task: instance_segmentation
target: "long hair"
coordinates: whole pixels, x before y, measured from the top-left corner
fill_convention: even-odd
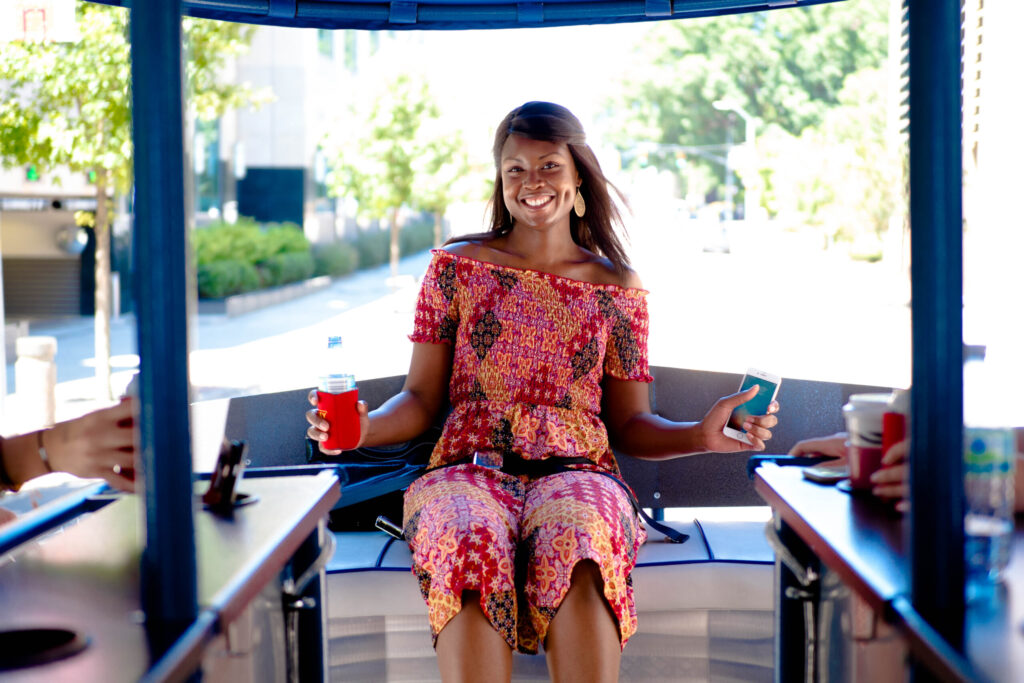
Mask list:
[[[484,233],[457,238],[450,242],[479,238],[487,239],[507,235],[513,228],[512,218],[504,202],[502,178],[500,164],[503,147],[509,136],[515,134],[529,139],[566,143],[582,181],[579,190],[586,204],[585,216],[581,218],[570,210],[570,231],[573,242],[610,260],[619,273],[628,269],[629,261],[614,226],[623,227],[621,215],[609,192],[612,187],[624,205],[628,205],[624,196],[604,175],[595,154],[587,143],[582,125],[576,116],[563,106],[547,102],[531,101],[509,112],[497,128],[493,149],[496,173],[493,193],[488,203],[490,210],[490,227]]]

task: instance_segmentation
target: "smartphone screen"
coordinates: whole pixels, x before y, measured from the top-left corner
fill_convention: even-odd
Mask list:
[[[755,385],[760,387],[756,396],[749,401],[734,410],[728,422],[728,427],[739,432],[743,431],[743,424],[750,416],[758,416],[766,414],[769,406],[775,395],[778,383],[765,378],[747,374],[744,378],[739,391],[744,391]]]

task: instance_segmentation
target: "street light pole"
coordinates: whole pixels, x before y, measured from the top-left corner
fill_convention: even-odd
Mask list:
[[[712,102],[715,109],[722,111],[733,111],[743,119],[745,124],[745,135],[743,144],[746,150],[744,164],[745,168],[744,185],[744,221],[752,221],[759,206],[759,199],[755,188],[757,184],[753,177],[756,172],[755,163],[755,118],[744,110],[739,104],[732,100],[723,99]]]

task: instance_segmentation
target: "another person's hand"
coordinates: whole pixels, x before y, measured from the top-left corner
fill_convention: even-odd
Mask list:
[[[742,426],[751,440],[750,444],[728,437],[722,431],[734,409],[747,402],[755,396],[760,387],[754,386],[744,391],[719,399],[712,407],[700,423],[706,449],[712,452],[733,452],[753,450],[761,451],[765,449],[765,442],[772,437],[771,429],[777,425],[778,419],[775,415],[779,410],[778,402],[773,400],[769,406],[766,415],[750,417]]]
[[[102,478],[115,488],[126,491],[135,491],[135,467],[134,460],[135,448],[134,407],[132,399],[124,398],[119,404],[92,412],[80,417],[59,423],[43,433],[43,443],[52,469],[87,478]]]
[[[889,447],[881,461],[881,467],[871,475],[872,493],[877,497],[894,501],[896,509],[905,513],[909,508],[909,463],[908,459],[909,451],[909,440],[905,439]]]
[[[338,455],[343,451],[324,448],[323,441],[327,440],[330,427],[329,422],[320,416],[317,408],[318,404],[317,389],[312,389],[308,395],[308,399],[313,408],[305,413],[306,419],[310,426],[307,430],[307,436],[318,443],[319,450],[326,455]],[[359,415],[360,429],[360,438],[355,448],[360,447],[364,442],[370,426],[368,404],[360,399],[356,404],[356,409]]]
[[[788,454],[792,456],[809,456],[818,455],[828,457],[839,458],[845,460],[847,453],[846,442],[849,435],[845,432],[839,432],[830,436],[805,439],[798,442],[792,447]]]

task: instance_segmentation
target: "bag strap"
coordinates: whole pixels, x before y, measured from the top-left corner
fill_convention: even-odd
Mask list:
[[[514,454],[503,455],[501,466],[493,468],[514,476],[527,475],[537,478],[574,470],[570,465],[585,464],[592,464],[592,461],[584,457],[551,457],[540,460],[529,460]],[[683,543],[689,538],[688,534],[681,532],[652,518],[640,504],[634,493],[621,477],[613,473],[601,470],[582,470],[607,477],[619,485],[623,490],[634,509],[648,526],[661,533],[673,543]],[[465,458],[431,469],[435,469],[473,463],[473,458]]]

